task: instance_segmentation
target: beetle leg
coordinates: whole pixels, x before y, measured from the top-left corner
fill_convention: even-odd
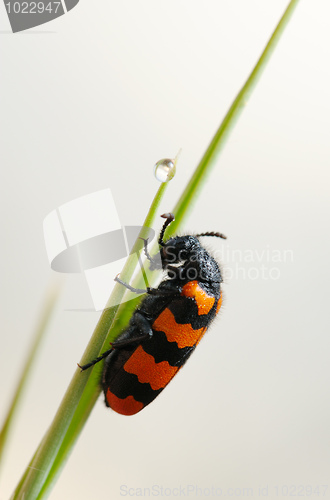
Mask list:
[[[151,256],[149,253],[148,249],[148,245],[149,239],[145,239],[141,237],[139,239],[143,240],[144,244],[144,253],[147,259],[150,263],[150,267],[149,265],[151,271],[158,269],[162,269],[162,265],[160,256],[159,254],[159,259],[156,258]]]
[[[148,244],[149,238],[145,239],[146,238],[139,237],[139,239],[143,240],[144,244],[144,252],[147,259],[151,262],[153,261],[153,260],[149,253],[148,248]]]
[[[146,289],[141,289],[135,288],[124,282],[119,278],[118,279],[118,274],[114,279],[114,280],[124,286],[129,290],[134,293],[140,294],[145,293],[152,295],[164,296],[169,295],[173,295],[173,291],[171,290],[164,290],[156,288],[147,287]]]
[[[126,287],[126,288],[132,292],[139,294],[146,293],[152,293],[151,291],[156,289],[153,289],[148,287],[145,289],[141,289],[135,288],[124,282],[119,278],[118,279],[118,275],[114,278],[114,282],[115,281]]]
[[[115,341],[111,344],[111,348],[92,361],[84,365],[78,364],[78,367],[83,371],[93,366],[108,356],[114,349],[123,347],[137,342],[141,342],[146,339],[152,337],[153,333],[150,323],[146,317],[140,313],[135,312],[134,317],[134,325],[141,333],[140,335],[123,340]]]
[[[89,368],[99,362],[110,354],[113,349],[112,346],[110,349],[106,351],[101,355],[92,361],[84,365],[79,365],[81,364],[77,363],[78,367],[83,371]]]
[[[151,327],[150,322],[144,315],[136,311],[133,317],[134,323],[131,323],[131,326],[133,326],[141,332],[140,335],[134,337],[130,337],[126,339],[113,342],[112,345],[113,348],[120,348],[137,342],[141,342],[146,339],[152,337],[153,331]]]

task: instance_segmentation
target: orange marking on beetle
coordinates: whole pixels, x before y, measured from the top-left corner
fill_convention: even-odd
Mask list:
[[[119,398],[108,389],[106,395],[106,399],[110,407],[115,411],[120,414],[125,415],[132,415],[137,413],[143,409],[144,405],[143,403],[135,400],[133,396],[129,396],[123,399]]]
[[[189,324],[178,324],[175,320],[173,313],[167,308],[162,311],[162,312],[155,320],[152,326],[153,330],[160,331],[164,332],[169,342],[176,342],[179,348],[185,348],[183,347],[193,346],[199,341],[206,329],[205,327],[196,330]]]
[[[168,383],[178,371],[178,367],[173,367],[166,361],[156,363],[153,356],[145,352],[141,345],[134,352],[124,365],[124,370],[129,373],[134,374],[137,376],[140,383],[149,383],[153,390],[157,390],[165,387]]]
[[[198,281],[192,281],[185,284],[182,288],[181,296],[190,297],[194,297],[198,308],[198,314],[201,315],[207,314],[211,310],[213,306],[215,301],[214,297],[210,296],[199,286]]]

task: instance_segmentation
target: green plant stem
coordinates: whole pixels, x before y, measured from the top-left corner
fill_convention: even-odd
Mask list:
[[[24,500],[38,500],[46,497],[82,428],[88,417],[100,391],[99,382],[102,367],[96,365],[92,371],[83,373],[76,372],[52,424],[29,465],[14,494],[12,500],[22,499],[25,493]],[[231,106],[191,179],[175,207],[174,211],[176,218],[175,222],[169,227],[168,234],[173,234],[178,228],[211,169],[214,165],[229,133],[232,129],[267,61],[275,47],[293,11],[299,0],[291,0],[259,60],[248,79]],[[111,340],[115,330],[110,328],[119,305],[110,307],[111,304],[118,304],[126,291],[116,285],[108,307],[103,313],[82,359],[82,363],[98,356],[101,351],[105,341]],[[121,274],[122,279],[126,281],[130,278],[133,264],[130,257]],[[155,214],[149,211],[150,215],[146,220],[145,225],[150,226]],[[142,241],[137,241],[133,251],[139,251],[142,247]]]
[[[3,457],[3,454],[13,422],[17,410],[26,386],[39,349],[48,327],[60,292],[60,286],[52,284],[50,289],[47,293],[45,303],[42,309],[40,319],[35,332],[25,364],[23,365],[21,375],[16,388],[13,394],[13,398],[4,421],[0,434],[0,464]]]
[[[170,235],[174,234],[182,223],[187,214],[187,207],[193,203],[211,171],[215,165],[228,137],[238,118],[246,105],[249,98],[256,84],[259,79],[266,64],[273,52],[284,30],[292,15],[295,8],[300,0],[291,0],[251,73],[231,105],[226,115],[204,154],[195,171],[173,210],[176,218],[169,228],[167,234]]]
[[[47,496],[56,477],[65,462],[72,447],[91,411],[100,393],[99,385],[101,366],[96,365],[93,370],[88,370],[82,373],[77,369],[51,425],[46,433],[14,493],[11,499],[21,499],[24,491],[24,500],[36,500]],[[105,309],[102,313],[91,339],[81,360],[81,364],[96,358],[103,349],[104,342],[112,324],[117,310],[125,292],[125,287],[116,284]],[[168,184],[162,183],[157,192],[139,235],[142,238],[146,237],[158,211],[159,205]],[[143,242],[139,237],[136,241],[121,273],[123,279],[129,280],[135,268],[136,255],[143,247]]]

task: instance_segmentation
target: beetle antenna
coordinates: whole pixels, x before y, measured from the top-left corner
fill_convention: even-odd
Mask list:
[[[224,239],[228,239],[227,238],[224,234],[217,232],[204,232],[206,233],[201,233],[196,235],[196,237],[210,236],[217,237]]]
[[[158,242],[160,246],[164,246],[164,242],[163,239],[165,231],[169,224],[175,220],[175,218],[173,214],[171,213],[164,213],[166,214],[162,214],[161,217],[166,219],[161,230],[159,237]]]

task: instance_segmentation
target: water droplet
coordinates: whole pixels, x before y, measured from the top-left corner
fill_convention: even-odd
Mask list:
[[[175,160],[169,159],[162,159],[155,164],[154,169],[154,174],[156,178],[159,182],[168,182],[174,177],[176,169],[176,164]]]

